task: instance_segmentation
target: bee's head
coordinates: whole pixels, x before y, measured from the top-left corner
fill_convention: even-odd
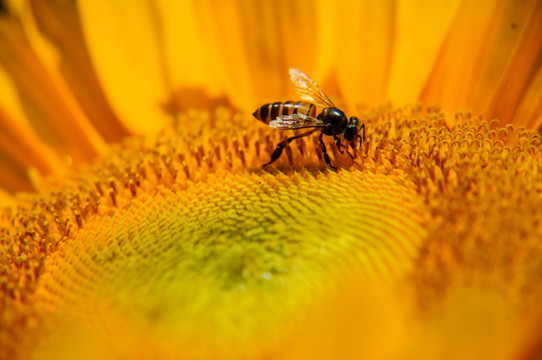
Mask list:
[[[344,132],[344,136],[345,140],[351,142],[355,141],[356,137],[358,134],[359,128],[358,130],[359,119],[356,117],[350,117],[347,127]]]

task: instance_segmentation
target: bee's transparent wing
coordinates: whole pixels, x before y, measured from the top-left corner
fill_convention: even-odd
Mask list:
[[[305,74],[299,70],[294,68],[290,68],[290,74],[291,80],[294,84],[296,90],[303,100],[309,101],[319,106],[330,107],[334,107],[334,104],[332,102],[324,93],[314,81]]]
[[[298,113],[289,115],[279,116],[275,119],[269,122],[269,126],[273,128],[283,130],[292,129],[311,128],[320,127],[324,127],[327,125],[321,120],[303,114]]]

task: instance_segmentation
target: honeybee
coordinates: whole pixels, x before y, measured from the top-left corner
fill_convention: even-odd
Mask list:
[[[344,112],[335,106],[314,81],[298,69],[292,68],[288,71],[296,91],[304,101],[292,102],[277,102],[263,105],[254,111],[253,116],[274,129],[285,130],[307,128],[314,128],[309,131],[286,139],[277,144],[277,147],[271,155],[271,160],[263,166],[271,165],[280,157],[284,148],[294,140],[307,136],[320,130],[319,141],[324,159],[327,165],[333,168],[323,140],[323,135],[333,136],[339,152],[344,153],[341,149],[341,136],[354,149],[358,138],[361,147],[361,141],[365,141],[365,125],[360,123],[358,117],[352,117],[348,119]],[[324,107],[321,112],[316,116],[316,105]],[[352,158],[354,156],[347,152]]]

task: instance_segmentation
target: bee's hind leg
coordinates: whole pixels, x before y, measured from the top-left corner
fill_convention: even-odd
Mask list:
[[[297,139],[310,135],[319,129],[314,129],[299,135],[293,136],[284,140],[277,144],[277,147],[273,152],[271,156],[271,160],[267,163],[262,166],[265,166],[269,165],[271,164],[280,158],[281,155],[284,148],[291,142],[296,139]]]
[[[322,138],[323,137],[323,133],[321,133],[318,138],[320,143],[320,144],[324,159],[327,165],[334,169],[337,169],[331,163],[329,155],[327,154],[327,150],[324,142]]]

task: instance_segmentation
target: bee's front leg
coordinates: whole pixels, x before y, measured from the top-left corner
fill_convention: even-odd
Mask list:
[[[318,138],[320,143],[321,148],[323,155],[325,161],[328,166],[334,169],[337,169],[331,163],[329,155],[327,154],[327,150],[324,142],[322,136],[323,138],[323,133],[321,133]]]

